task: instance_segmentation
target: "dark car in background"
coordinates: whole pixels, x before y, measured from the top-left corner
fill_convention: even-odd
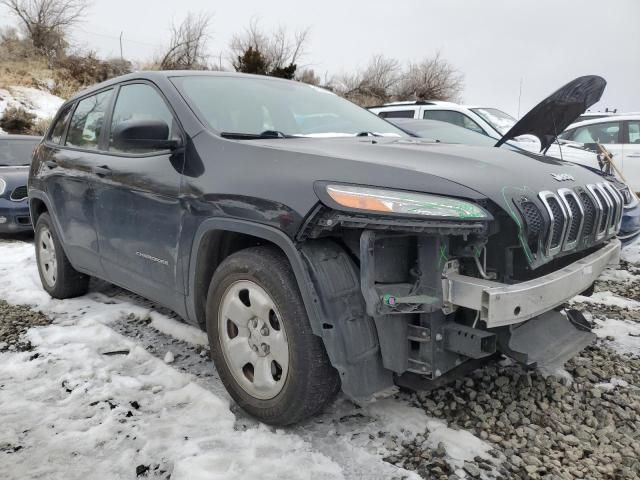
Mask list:
[[[27,184],[29,169],[34,148],[41,141],[41,137],[21,135],[2,135],[0,139],[0,233],[14,233],[32,231],[28,200]]]
[[[386,119],[411,135],[441,143],[448,143],[478,146],[493,147],[498,139],[446,122],[422,119],[394,118]],[[640,202],[629,186],[614,176],[588,166],[582,166],[604,177],[616,187],[624,199],[624,211],[618,236],[624,245],[640,237]],[[514,143],[506,142],[503,147],[530,156],[534,154],[521,148]]]

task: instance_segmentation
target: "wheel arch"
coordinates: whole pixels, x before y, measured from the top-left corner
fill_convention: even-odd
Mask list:
[[[318,298],[311,284],[310,279],[302,258],[294,243],[284,232],[272,227],[247,221],[225,218],[211,218],[201,223],[196,232],[190,254],[188,269],[188,288],[186,309],[190,320],[204,328],[205,322],[205,313],[206,297],[210,281],[218,265],[228,256],[242,249],[260,245],[272,245],[280,250],[287,258],[294,273],[314,333],[321,334],[321,321],[318,309]]]
[[[247,221],[224,218],[207,219],[200,225],[194,238],[189,263],[188,279],[189,283],[186,308],[191,323],[204,325],[206,297],[211,278],[218,264],[230,254],[250,246],[270,244],[280,249],[288,259],[300,291],[313,333],[321,338],[334,368],[339,371],[343,392],[353,399],[362,399],[393,385],[391,372],[383,368],[374,322],[366,313],[359,283],[359,273],[349,254],[339,245],[329,240],[320,240],[297,245],[283,232],[272,227]],[[223,250],[218,254],[219,246]],[[230,247],[224,246],[227,241]]]

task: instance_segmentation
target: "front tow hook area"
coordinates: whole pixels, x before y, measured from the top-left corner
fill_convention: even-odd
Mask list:
[[[563,312],[552,310],[519,325],[503,329],[498,335],[498,342],[499,348],[503,353],[524,364],[534,367],[551,370],[562,367],[564,363],[576,355],[594,341],[596,336],[591,330],[591,325],[578,310],[567,310]]]

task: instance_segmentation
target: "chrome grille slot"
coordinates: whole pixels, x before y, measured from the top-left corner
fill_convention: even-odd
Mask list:
[[[606,182],[602,184],[604,190],[609,196],[613,204],[614,208],[614,212],[609,226],[608,233],[616,233],[619,229],[622,218],[624,206],[624,200],[621,193],[614,187],[610,183]]]
[[[596,240],[600,239],[605,236],[608,217],[608,204],[604,200],[604,198],[597,185],[591,184],[586,186],[595,202],[595,203],[598,214],[597,218],[595,222]]]
[[[579,198],[573,190],[567,189],[560,189],[558,192],[560,198],[564,205],[567,215],[566,237],[564,238],[563,245],[563,250],[569,250],[575,248],[583,228],[584,218],[584,211]]]
[[[584,213],[584,218],[583,231],[584,235],[592,235],[598,218],[598,213],[596,205],[587,192],[582,191],[579,195],[580,200],[583,207]]]
[[[567,224],[567,214],[563,205],[558,197],[555,193],[548,191],[539,192],[539,197],[545,207],[550,218],[550,226],[547,238],[545,244],[547,256],[552,256],[561,250],[564,237],[566,232]]]

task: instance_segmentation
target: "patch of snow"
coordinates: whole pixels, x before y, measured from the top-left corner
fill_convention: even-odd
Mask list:
[[[640,309],[640,302],[622,297],[616,295],[609,291],[599,291],[588,297],[580,295],[573,298],[572,301],[583,303],[595,303],[599,304],[631,309]]]
[[[631,244],[624,247],[621,252],[621,259],[635,265],[640,265],[640,238]]]
[[[176,480],[243,478],[339,479],[343,477],[339,467],[297,436],[273,430],[264,426],[238,431],[234,428],[235,418],[226,402],[194,383],[190,375],[180,373],[91,317],[85,317],[73,325],[55,325],[31,329],[27,336],[36,348],[37,359],[32,352],[0,354],[0,384],[12,387],[0,389],[0,411],[3,427],[0,431],[0,443],[7,442],[20,449],[11,453],[10,464],[2,468],[4,478],[68,478],[71,471],[73,478],[134,478],[137,465],[151,466],[150,476],[160,475],[154,468],[164,470]],[[121,355],[105,355],[99,352],[124,349],[130,353]],[[47,460],[34,463],[35,456]]]
[[[164,362],[168,364],[171,363],[173,363],[175,359],[174,355],[171,351],[167,351],[164,357]]]
[[[640,276],[633,274],[627,270],[618,270],[609,268],[602,273],[598,280],[615,282],[626,283],[640,281]]]
[[[150,312],[151,323],[150,325],[158,331],[175,338],[195,345],[206,346],[209,344],[207,334],[200,329],[184,323],[179,322],[164,315],[162,315],[156,312]]]
[[[18,108],[22,108],[35,115],[39,119],[48,119],[53,117],[64,101],[63,99],[52,94],[46,91],[31,87],[19,86],[12,86],[5,89],[0,89],[0,118],[4,113],[5,109],[12,107]]]
[[[614,339],[612,342],[614,348],[621,353],[629,353],[638,354],[640,351],[640,323],[613,319],[600,320],[596,318],[592,320],[595,322],[594,333],[601,338],[611,337]]]
[[[613,390],[617,387],[622,387],[624,388],[629,387],[629,383],[622,379],[612,377],[609,382],[605,382],[599,383],[595,385],[596,388],[600,388],[606,390]]]
[[[451,428],[442,420],[430,417],[425,414],[424,410],[407,405],[399,404],[390,399],[385,399],[368,405],[367,410],[373,416],[379,418],[392,433],[399,435],[404,435],[408,432],[414,435],[423,434],[427,437],[425,441],[429,448],[435,449],[442,443],[452,464],[457,468],[461,468],[465,461],[471,461],[477,456],[489,458],[489,452],[492,448],[490,444],[475,436],[469,431]],[[428,431],[428,436],[424,433]]]

